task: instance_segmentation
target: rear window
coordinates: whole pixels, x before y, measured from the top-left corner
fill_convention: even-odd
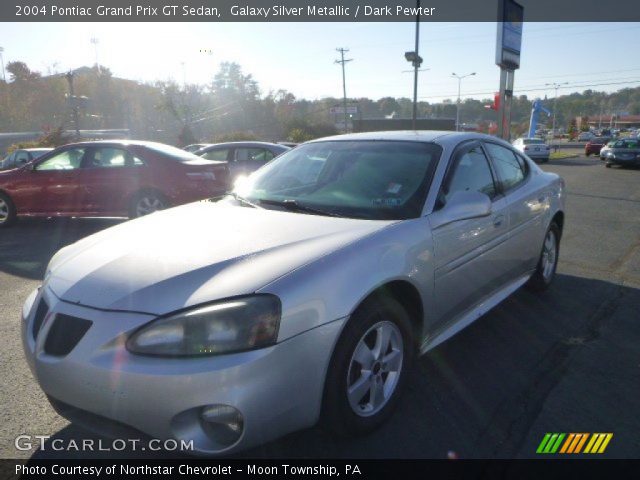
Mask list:
[[[544,144],[544,140],[536,138],[530,138],[526,139],[523,139],[523,143],[526,145],[535,144]]]
[[[184,163],[193,161],[197,161],[202,162],[203,158],[191,153],[173,146],[159,143],[151,143],[143,145],[147,148],[152,151],[160,154],[166,157],[179,162]]]

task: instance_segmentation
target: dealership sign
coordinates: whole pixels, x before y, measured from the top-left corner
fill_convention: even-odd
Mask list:
[[[523,6],[512,0],[500,0],[499,3],[496,51],[496,64],[505,69],[514,70],[519,68],[523,26],[523,16],[524,10]]]

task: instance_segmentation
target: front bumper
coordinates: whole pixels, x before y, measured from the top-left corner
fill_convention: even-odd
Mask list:
[[[604,159],[606,163],[612,164],[625,165],[636,166],[640,166],[640,156],[634,155],[623,156],[617,155],[607,155]]]
[[[211,455],[231,452],[269,441],[292,431],[314,425],[319,418],[326,371],[334,345],[345,319],[340,319],[308,331],[268,348],[233,354],[193,358],[170,358],[150,357],[131,354],[124,348],[127,334],[151,320],[151,316],[137,313],[107,312],[62,302],[46,287],[29,297],[23,309],[22,334],[24,351],[33,374],[58,411],[70,419],[100,433],[109,435],[108,422],[129,427],[158,439],[193,440],[194,453]],[[232,445],[221,445],[211,438],[200,418],[202,408],[210,405],[229,405],[240,411],[245,425],[241,435]],[[67,355],[50,355],[45,347],[47,337],[57,319],[66,315],[92,321],[91,326]],[[50,309],[34,339],[33,324],[39,302],[43,297]]]

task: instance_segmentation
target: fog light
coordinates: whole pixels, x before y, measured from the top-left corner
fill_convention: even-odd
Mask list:
[[[200,415],[203,428],[209,437],[218,443],[225,446],[229,446],[237,442],[241,435],[243,430],[243,418],[241,413],[233,407],[226,405],[212,405],[203,407]]]

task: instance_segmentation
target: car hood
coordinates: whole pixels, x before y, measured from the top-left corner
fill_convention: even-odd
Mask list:
[[[251,293],[293,270],[395,222],[339,218],[236,206],[225,203],[200,202],[157,213],[107,229],[62,249],[51,261],[45,279],[46,284],[58,298],[68,302],[103,309],[141,312],[159,315],[190,306],[233,296]]]

